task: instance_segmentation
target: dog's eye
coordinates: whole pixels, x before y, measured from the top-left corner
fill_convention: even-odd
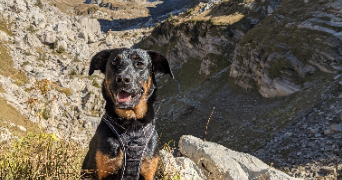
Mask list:
[[[144,65],[144,63],[139,61],[139,62],[136,63],[137,66],[140,67]]]
[[[134,59],[138,59],[138,56],[134,54],[132,57]]]
[[[123,56],[122,55],[118,55],[118,58],[121,59],[122,59]]]

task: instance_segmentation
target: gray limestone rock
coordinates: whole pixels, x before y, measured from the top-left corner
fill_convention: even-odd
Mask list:
[[[55,42],[56,40],[56,34],[53,32],[45,32],[47,33],[43,35],[43,41],[41,42],[51,44]]]
[[[4,32],[0,30],[0,41],[2,42],[10,40],[9,39],[8,35]]]
[[[35,34],[28,33],[25,37],[24,40],[30,47],[41,47],[42,45],[41,41],[39,40]]]
[[[205,142],[198,138],[188,135],[186,136],[182,136],[179,142],[180,151],[184,156],[189,158],[195,162],[199,165],[203,164],[210,173],[212,179],[240,180],[246,180],[260,178],[266,178],[272,180],[295,180],[296,178],[291,177],[288,175],[267,165],[257,158],[249,154],[245,153],[237,152],[224,147],[224,146],[211,142]]]
[[[100,33],[101,31],[101,27],[99,21],[96,19],[91,19],[87,17],[85,17],[80,20],[80,24],[83,29],[89,32],[96,33]]]

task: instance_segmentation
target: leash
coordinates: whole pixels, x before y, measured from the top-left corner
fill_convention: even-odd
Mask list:
[[[155,120],[145,126],[146,127],[142,126],[136,129],[128,130],[121,126],[106,113],[102,118],[102,119],[107,125],[119,140],[121,148],[123,152],[123,159],[121,173],[119,180],[127,179],[128,180],[138,180],[139,178],[140,171],[144,152],[148,143],[151,139],[154,133],[155,129]]]

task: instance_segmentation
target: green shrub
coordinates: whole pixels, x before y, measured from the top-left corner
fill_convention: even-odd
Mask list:
[[[31,33],[34,33],[39,30],[35,29],[33,25],[31,24],[28,28],[27,30]]]
[[[27,66],[25,65],[31,64],[27,61],[25,61],[22,66]]]
[[[95,87],[100,88],[101,87],[96,80],[93,80],[92,85]]]
[[[69,78],[75,78],[73,77],[77,75],[77,74],[76,70],[72,70],[69,74]]]

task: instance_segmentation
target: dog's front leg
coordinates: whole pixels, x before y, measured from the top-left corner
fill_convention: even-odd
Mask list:
[[[156,155],[151,158],[153,159],[144,158],[142,162],[141,169],[141,173],[140,173],[144,178],[144,180],[153,180],[153,178],[157,169],[159,157],[157,153]]]

